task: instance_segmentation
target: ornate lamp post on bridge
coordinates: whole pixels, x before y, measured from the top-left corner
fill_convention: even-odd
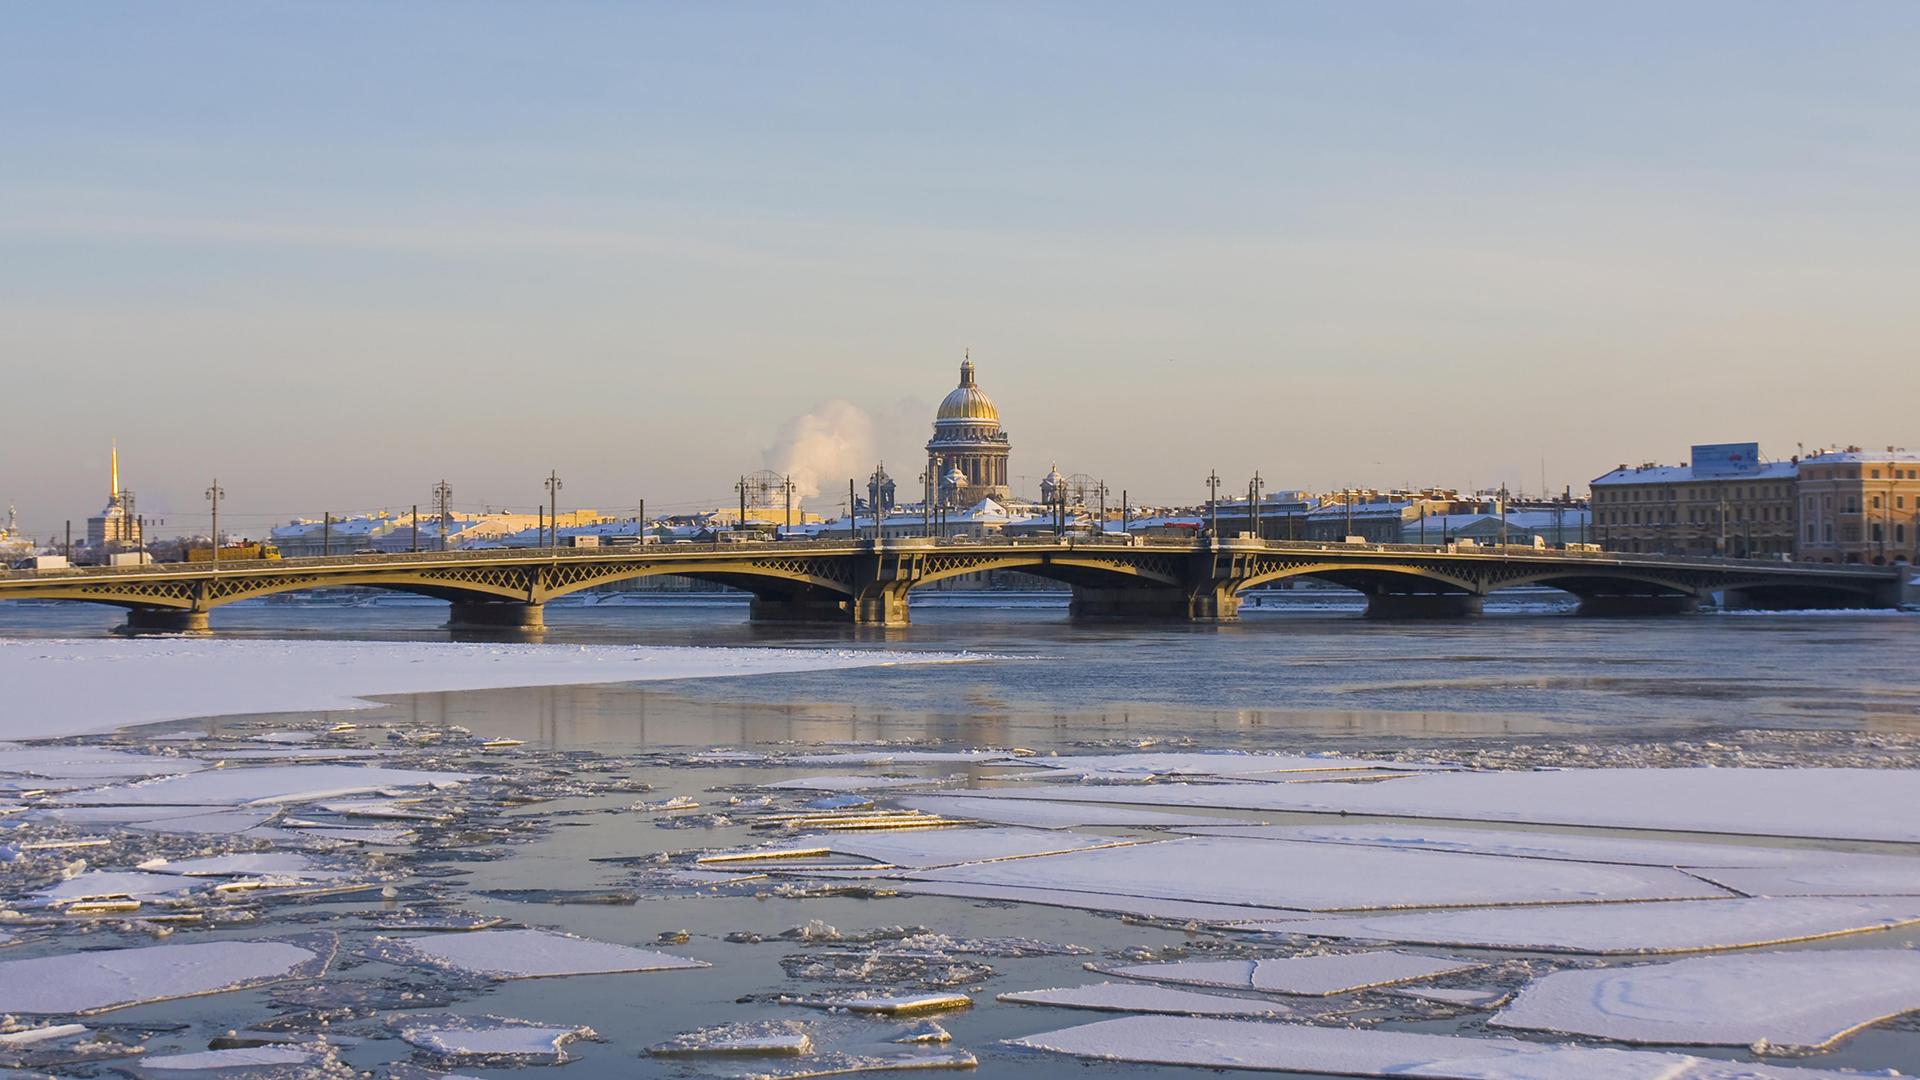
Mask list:
[[[557,494],[564,486],[555,469],[550,471],[550,475],[544,482],[549,495],[549,512],[548,517],[549,541],[551,547],[557,549],[558,545],[557,536]]]
[[[224,497],[224,491],[220,486],[216,478],[206,492],[206,497],[211,505],[210,541],[211,539],[210,559],[211,569],[217,570],[219,546],[218,509],[220,500]]]

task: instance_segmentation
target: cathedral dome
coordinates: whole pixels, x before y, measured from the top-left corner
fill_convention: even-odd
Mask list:
[[[997,410],[989,398],[976,384],[974,378],[974,367],[969,360],[962,363],[959,386],[943,398],[936,415],[936,423],[949,422],[997,424],[999,420]]]

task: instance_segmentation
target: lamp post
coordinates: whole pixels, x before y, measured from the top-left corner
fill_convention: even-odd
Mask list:
[[[438,508],[439,526],[439,545],[441,552],[447,550],[450,527],[450,501],[453,490],[443,478],[434,488],[432,493]]]
[[[1257,469],[1249,483],[1249,509],[1251,533],[1255,539],[1260,539],[1260,516],[1259,503],[1262,481]]]
[[[1211,470],[1206,480],[1209,490],[1209,534],[1210,538],[1217,540],[1219,535],[1218,530],[1218,491],[1220,480],[1216,470]]]
[[[557,494],[564,486],[562,481],[557,475],[557,470],[550,470],[550,475],[544,483],[549,495],[548,532],[551,547],[558,548],[557,535],[558,524],[557,517]]]
[[[219,502],[225,495],[216,478],[206,492],[206,497],[211,506],[211,521],[210,525],[211,541],[210,560],[211,568],[217,570],[218,556],[220,544],[218,524],[218,514]]]

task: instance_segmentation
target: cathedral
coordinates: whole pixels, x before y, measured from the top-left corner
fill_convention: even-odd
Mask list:
[[[975,368],[968,356],[961,365],[959,385],[943,399],[936,414],[933,437],[927,445],[929,477],[938,478],[938,499],[945,506],[970,507],[989,497],[1005,504],[1011,497],[1008,466],[1010,440],[1001,427],[996,407],[975,382]]]

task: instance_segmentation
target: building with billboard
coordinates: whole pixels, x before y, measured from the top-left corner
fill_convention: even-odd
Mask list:
[[[1797,536],[1795,485],[1798,460],[1764,461],[1757,443],[1696,444],[1692,449],[1690,462],[1679,465],[1621,465],[1591,482],[1594,539],[1610,551],[1737,557],[1792,558]]]

